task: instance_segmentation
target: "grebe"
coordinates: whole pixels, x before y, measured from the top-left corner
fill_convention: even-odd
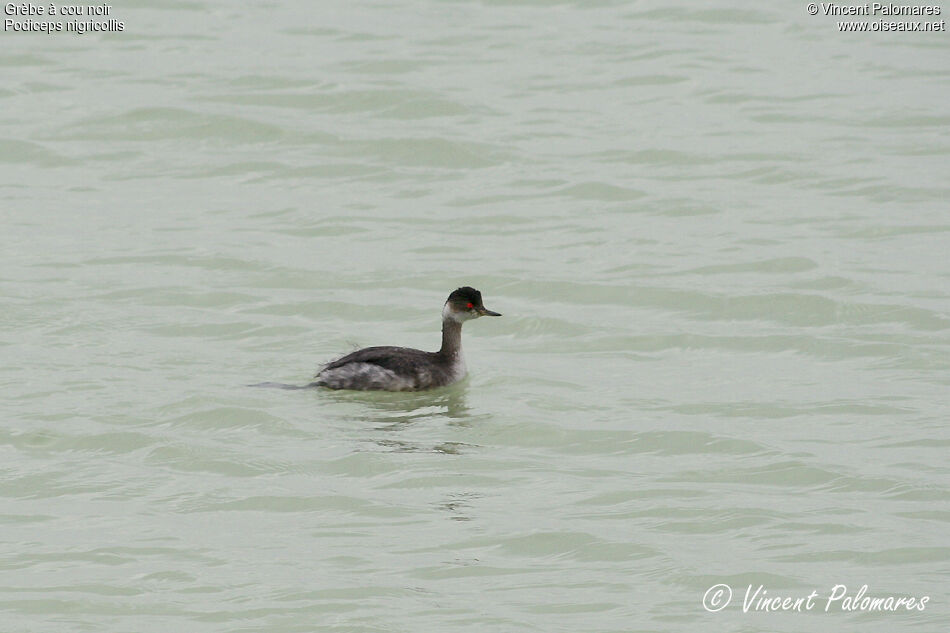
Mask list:
[[[386,346],[369,347],[356,351],[324,365],[317,374],[310,386],[319,386],[335,389],[364,390],[409,391],[422,390],[450,385],[467,375],[461,345],[461,329],[465,321],[484,316],[502,316],[485,308],[479,290],[465,286],[457,289],[450,294],[442,309],[442,346],[438,352],[428,352],[410,348]]]

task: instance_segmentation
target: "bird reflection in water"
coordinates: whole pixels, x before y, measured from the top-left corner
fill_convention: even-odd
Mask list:
[[[447,426],[463,431],[488,418],[489,414],[475,414],[466,402],[466,380],[449,387],[432,391],[408,392],[335,391],[320,393],[321,399],[330,399],[339,404],[358,405],[359,411],[345,416],[352,421],[367,424],[372,433],[361,450],[392,453],[436,453],[444,455],[461,455],[478,448],[475,444],[451,441],[432,443],[406,439],[405,435],[418,425],[433,422],[432,429]],[[474,519],[474,504],[482,497],[481,493],[470,490],[456,490],[444,494],[431,505],[452,521],[469,521]]]
[[[426,421],[445,419],[449,426],[468,428],[484,415],[473,414],[466,401],[466,388],[464,382],[446,388],[433,391],[407,392],[366,392],[344,391],[321,393],[321,398],[329,398],[339,403],[360,404],[362,411],[346,416],[355,421],[372,424],[374,430],[395,434],[389,437],[375,437],[370,441],[390,451],[403,452],[433,452],[455,455],[474,445],[458,442],[448,441],[433,445],[424,445],[393,436]]]

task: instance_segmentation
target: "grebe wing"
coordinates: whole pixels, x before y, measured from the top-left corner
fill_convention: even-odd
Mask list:
[[[324,371],[341,367],[350,363],[368,363],[377,365],[403,375],[413,373],[417,363],[428,359],[431,354],[420,350],[410,348],[389,346],[375,346],[361,349],[329,362],[320,368],[317,375]]]

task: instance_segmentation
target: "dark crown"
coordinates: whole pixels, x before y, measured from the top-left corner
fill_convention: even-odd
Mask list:
[[[482,305],[482,299],[481,294],[478,290],[467,286],[458,288],[450,294],[447,301],[450,302],[460,302],[465,303],[469,302],[477,306]]]

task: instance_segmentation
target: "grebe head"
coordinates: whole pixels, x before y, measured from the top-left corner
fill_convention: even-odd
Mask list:
[[[443,320],[450,319],[460,323],[483,316],[501,316],[501,314],[487,309],[483,305],[481,293],[472,287],[461,287],[452,292],[449,296],[443,309]]]

